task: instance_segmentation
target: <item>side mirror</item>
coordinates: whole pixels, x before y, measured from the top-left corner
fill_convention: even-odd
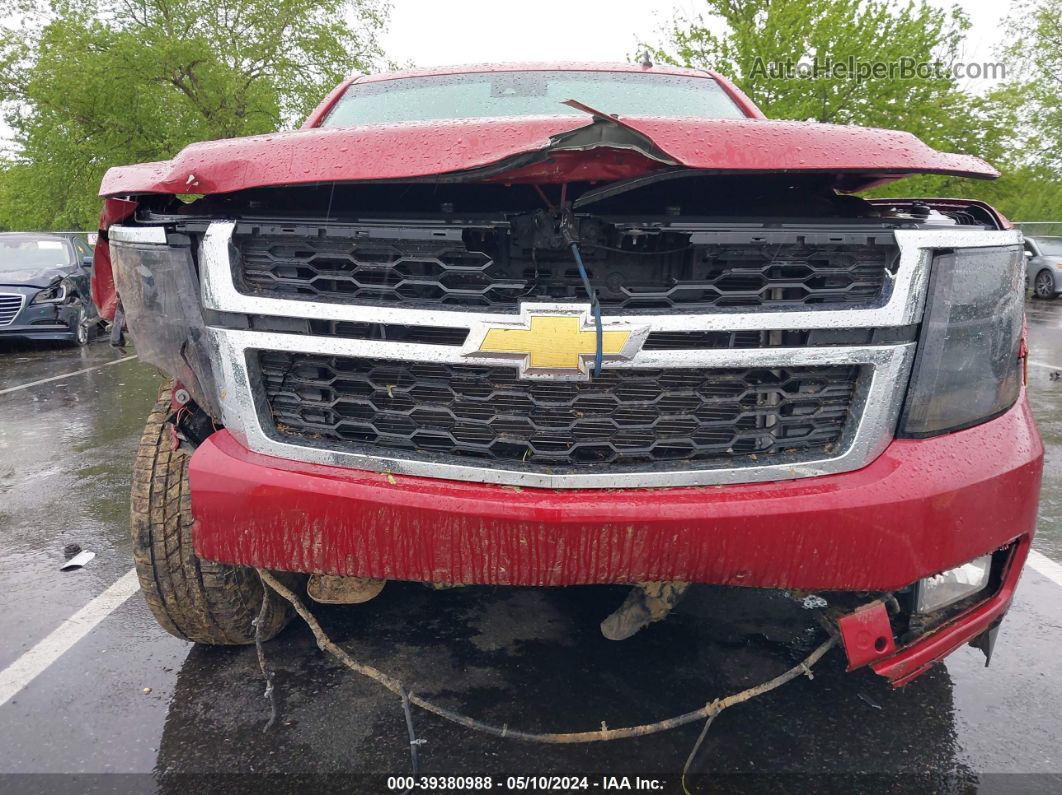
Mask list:
[[[93,266],[94,259],[94,255],[90,254],[84,256],[82,260],[82,264],[85,269],[91,270]]]

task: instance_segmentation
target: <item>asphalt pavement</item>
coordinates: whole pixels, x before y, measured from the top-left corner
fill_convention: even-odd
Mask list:
[[[401,792],[410,769],[409,738],[400,700],[321,654],[306,626],[297,622],[264,649],[276,683],[278,722],[265,732],[269,710],[254,648],[198,648],[169,636],[155,624],[129,575],[128,495],[132,455],[161,378],[153,368],[100,342],[81,349],[42,345],[0,348],[0,782],[3,791],[251,791],[269,787],[303,791]],[[806,678],[722,714],[712,727],[690,771],[691,792],[799,790],[1053,792],[1062,790],[1062,456],[1062,301],[1028,304],[1031,345],[1029,395],[1048,450],[1035,557],[1001,630],[990,669],[979,651],[967,648],[899,692],[866,670],[846,674],[841,654],[832,653]],[[390,583],[378,599],[357,607],[313,607],[327,631],[356,657],[410,683],[417,693],[484,720],[528,731],[573,731],[645,723],[678,714],[779,673],[805,654],[815,640],[795,605],[764,593],[699,587],[669,619],[618,645],[602,638],[596,625],[624,598],[620,588],[464,588],[434,591],[419,585]],[[491,777],[501,792],[508,776],[570,776],[593,792],[619,788],[681,793],[678,776],[702,724],[640,739],[585,745],[544,746],[482,735],[414,709],[412,716],[422,777]],[[59,573],[64,546],[73,542],[97,555],[82,571]]]

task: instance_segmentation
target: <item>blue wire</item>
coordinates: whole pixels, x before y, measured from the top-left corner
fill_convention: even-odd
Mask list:
[[[583,284],[591,303],[591,310],[595,321],[596,341],[596,348],[593,374],[595,378],[600,376],[603,357],[603,328],[600,307],[596,294],[592,287],[576,241],[571,241],[570,246]]]

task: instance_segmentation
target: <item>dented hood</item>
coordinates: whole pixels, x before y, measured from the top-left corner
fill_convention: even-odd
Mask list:
[[[426,123],[304,130],[194,144],[184,149],[173,160],[111,168],[102,181],[101,196],[115,196],[150,193],[215,194],[260,187],[340,181],[435,179],[547,182],[623,178],[677,166],[719,173],[814,172],[833,174],[836,189],[855,192],[911,174],[935,174],[994,179],[999,173],[977,157],[937,152],[907,132],[803,122],[642,117],[613,118],[572,102],[589,115],[435,121]]]
[[[49,267],[34,267],[15,270],[0,270],[0,286],[15,286],[45,288],[57,280],[70,276],[75,269],[70,266],[51,266]]]

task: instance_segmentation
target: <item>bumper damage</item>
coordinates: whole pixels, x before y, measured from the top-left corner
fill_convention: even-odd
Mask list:
[[[885,655],[870,664],[871,670],[890,681],[894,687],[902,687],[964,644],[975,646],[985,653],[987,665],[990,660],[997,630],[1012,601],[1030,546],[1031,536],[1027,535],[1017,539],[1005,561],[1000,584],[988,597],[970,606],[943,624],[901,648],[895,654]]]
[[[190,462],[195,551],[210,560],[281,570],[428,582],[542,586],[670,580],[811,591],[891,592],[976,557],[1012,545],[1000,579],[988,596],[906,643],[899,641],[855,661],[901,686],[961,645],[987,636],[1008,608],[1034,529],[1043,453],[1024,396],[1009,412],[981,426],[927,440],[896,440],[873,464],[854,472],[796,481],[721,487],[575,491],[526,489],[397,476],[290,462],[250,452],[226,431],[217,432],[197,449]],[[988,449],[998,452],[989,457],[970,452]]]
[[[38,305],[30,304],[27,296],[26,304],[9,325],[0,326],[0,340],[9,339],[44,341],[72,341],[76,339],[79,306],[74,304],[46,304]]]
[[[60,341],[67,342],[76,340],[76,331],[64,326],[30,326],[0,329],[0,340]]]
[[[897,440],[869,466],[853,472],[794,481],[714,487],[570,491],[508,487],[374,473],[286,461],[249,452],[224,430],[214,435],[196,450],[190,464],[196,552],[202,557],[223,562],[305,572],[431,582],[540,586],[673,580],[741,586],[811,590],[890,591],[982,555],[1034,530],[1043,451],[1024,398],[1003,416],[975,428],[926,440]]]

